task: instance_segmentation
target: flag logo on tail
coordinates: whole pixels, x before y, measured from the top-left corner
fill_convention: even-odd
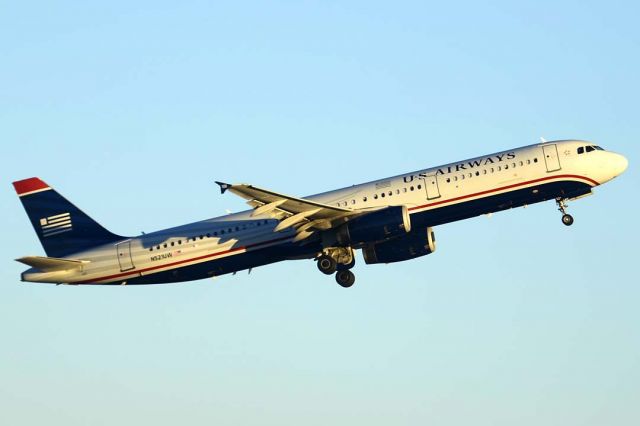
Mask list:
[[[40,219],[40,223],[44,238],[45,237],[49,237],[60,234],[66,232],[72,231],[72,224],[71,220],[70,213],[65,213],[56,215],[45,218]]]

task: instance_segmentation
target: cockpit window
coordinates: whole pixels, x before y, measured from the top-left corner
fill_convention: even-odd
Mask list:
[[[587,145],[586,150],[587,153],[592,152],[596,150],[594,146],[588,146]]]
[[[596,150],[606,151],[601,147],[599,146],[594,146]]]
[[[583,154],[584,152],[584,147],[579,147],[577,151],[578,154]]]

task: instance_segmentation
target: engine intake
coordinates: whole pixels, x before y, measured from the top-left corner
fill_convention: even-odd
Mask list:
[[[363,248],[364,259],[366,264],[394,263],[409,260],[427,255],[433,253],[436,249],[436,243],[434,231],[430,227],[426,229],[419,229],[409,233],[406,235],[392,240],[373,244],[369,244]]]

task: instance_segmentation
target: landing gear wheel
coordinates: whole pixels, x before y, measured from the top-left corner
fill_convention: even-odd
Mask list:
[[[564,225],[569,226],[570,226],[574,223],[574,219],[571,215],[567,214],[564,214],[562,217],[562,221]]]
[[[558,206],[558,210],[563,214],[562,219],[562,223],[567,226],[571,226],[574,222],[574,218],[570,215],[566,213],[567,205],[567,199],[558,198],[557,197],[556,202]]]
[[[331,257],[326,255],[323,255],[318,258],[317,262],[317,266],[319,270],[323,273],[327,275],[331,275],[336,272],[337,268],[337,264],[336,260]]]
[[[336,274],[336,282],[341,286],[344,288],[348,288],[352,286],[355,282],[355,275],[349,270],[341,270],[343,271],[338,271]]]

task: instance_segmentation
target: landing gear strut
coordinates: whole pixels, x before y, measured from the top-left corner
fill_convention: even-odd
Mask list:
[[[574,222],[574,218],[570,215],[566,213],[567,206],[566,199],[558,198],[557,197],[556,202],[558,206],[558,210],[563,214],[562,219],[562,223],[567,226],[571,226]]]

